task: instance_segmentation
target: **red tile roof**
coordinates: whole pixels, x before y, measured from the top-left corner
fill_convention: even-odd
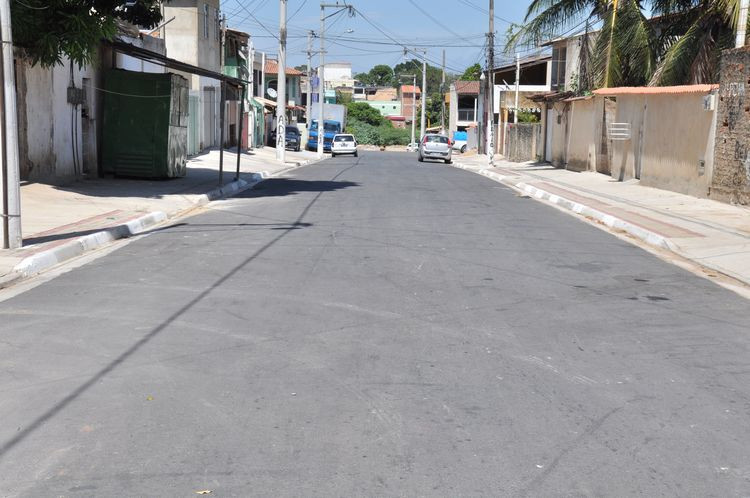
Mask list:
[[[412,85],[402,85],[401,88],[401,92],[404,93],[414,93],[415,88],[416,90],[416,94],[420,94],[421,92],[420,88],[418,86],[416,87]]]
[[[265,65],[265,74],[278,74],[278,60],[267,59]],[[286,76],[299,76],[303,74],[303,73],[293,68],[286,67]]]
[[[604,96],[631,95],[637,95],[678,94],[708,93],[719,88],[718,84],[699,84],[695,85],[652,87],[619,87],[596,89],[593,93],[597,95]]]
[[[455,88],[457,94],[461,94],[478,95],[480,91],[480,81],[462,81],[460,80],[455,82]]]

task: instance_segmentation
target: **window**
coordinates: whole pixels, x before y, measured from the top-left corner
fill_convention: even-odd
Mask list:
[[[554,47],[552,52],[551,75],[551,89],[561,91],[565,90],[566,56],[566,47],[562,46],[563,47]]]
[[[221,35],[221,23],[219,9],[214,9],[215,15],[215,37],[218,42],[221,38],[220,33]]]
[[[204,38],[208,39],[209,35],[209,8],[208,4],[204,4],[203,14],[203,18]]]

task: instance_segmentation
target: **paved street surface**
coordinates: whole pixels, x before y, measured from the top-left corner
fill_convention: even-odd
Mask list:
[[[357,159],[342,157],[296,171],[292,177],[271,180],[237,198],[212,204],[212,209],[135,241],[110,254],[0,304],[0,496],[192,496],[205,489],[218,496],[750,496],[750,304],[734,294],[660,260],[638,248],[479,175],[433,163],[419,164],[412,154],[370,152]]]

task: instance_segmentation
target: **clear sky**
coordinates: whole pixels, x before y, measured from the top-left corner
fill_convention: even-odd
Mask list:
[[[351,61],[354,73],[366,71],[376,64],[394,65],[403,61],[403,49],[394,42],[408,46],[423,45],[430,63],[439,67],[442,56],[442,48],[446,48],[446,67],[449,72],[458,73],[475,63],[485,64],[485,34],[488,30],[488,0],[346,0],[363,14],[351,18],[344,12],[327,19],[327,32],[326,61]],[[278,51],[278,40],[271,35],[278,36],[279,22],[279,0],[222,0],[221,9],[226,16],[228,27],[250,32],[257,49],[275,55]],[[320,0],[288,0],[288,31],[287,66],[295,66],[306,63],[307,31],[319,31]],[[528,0],[495,0],[495,31],[501,45],[510,22],[521,23],[528,5]],[[337,9],[326,9],[326,15],[333,14]],[[317,55],[313,60],[313,65],[317,65]],[[313,50],[317,50],[317,38]],[[325,0],[327,4],[336,0]]]

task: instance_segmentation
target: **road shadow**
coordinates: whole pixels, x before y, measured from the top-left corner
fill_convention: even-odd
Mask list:
[[[254,188],[241,193],[233,197],[234,199],[241,198],[276,197],[295,195],[300,193],[311,192],[320,193],[336,191],[348,188],[361,186],[358,182],[342,181],[308,180],[302,180],[287,178],[274,178],[263,181]]]

